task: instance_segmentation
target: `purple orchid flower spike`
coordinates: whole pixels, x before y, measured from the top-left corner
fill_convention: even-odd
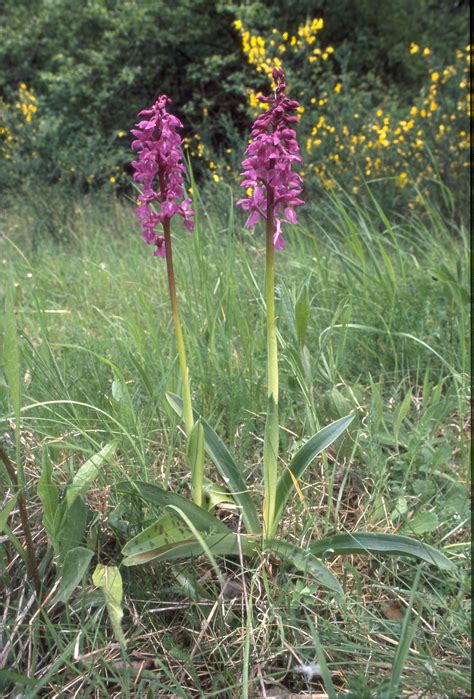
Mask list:
[[[166,257],[165,236],[156,233],[157,224],[167,224],[176,213],[184,219],[184,225],[189,231],[193,231],[194,223],[192,219],[194,215],[189,198],[184,198],[185,194],[183,179],[185,169],[182,163],[182,140],[176,129],[182,128],[181,121],[166,110],[171,101],[167,96],[161,95],[151,108],[140,111],[139,116],[143,118],[131,132],[135,137],[131,147],[138,152],[138,159],[132,163],[134,170],[134,179],[142,183],[143,191],[138,197],[140,203],[136,211],[141,223],[143,237],[146,243],[156,245],[154,254],[161,257]]]
[[[300,104],[296,101],[290,100],[285,93],[286,88],[284,70],[275,68],[272,73],[276,87],[274,97],[259,97],[260,101],[269,105],[269,109],[257,117],[251,131],[251,141],[245,152],[247,157],[242,164],[244,168],[242,186],[251,190],[249,197],[239,199],[237,204],[250,213],[245,226],[252,229],[260,219],[267,220],[270,214],[273,221],[273,243],[276,250],[283,250],[285,243],[282,231],[283,223],[298,223],[295,207],[304,203],[300,196],[302,189],[302,178],[292,169],[294,164],[303,163],[293,126],[299,120],[294,113]]]

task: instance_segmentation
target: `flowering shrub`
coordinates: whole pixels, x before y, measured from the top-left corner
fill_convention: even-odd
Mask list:
[[[366,84],[339,61],[338,51],[318,40],[324,26],[322,18],[314,18],[301,25],[294,35],[273,29],[265,35],[253,33],[238,20],[233,24],[241,37],[243,53],[255,72],[271,82],[271,71],[285,62],[290,85],[305,102],[298,114],[305,140],[306,164],[300,174],[307,179],[319,181],[324,188],[330,189],[341,183],[356,195],[365,180],[392,180],[401,191],[410,183],[427,195],[430,181],[438,174],[452,185],[469,165],[467,154],[469,113],[468,79],[470,46],[456,52],[451,64],[439,66],[429,47],[422,47],[413,41],[406,49],[414,61],[422,62],[427,79],[419,95],[410,103],[404,104],[381,83]],[[258,91],[248,89],[249,110],[252,114],[265,107],[258,99]]]
[[[0,163],[3,159],[4,165],[3,171],[5,177],[10,176],[13,170],[18,169],[23,173],[25,162],[37,157],[37,152],[34,144],[36,133],[35,115],[37,111],[37,98],[33,92],[25,83],[21,83],[18,88],[16,101],[12,104],[6,102],[0,98]]]

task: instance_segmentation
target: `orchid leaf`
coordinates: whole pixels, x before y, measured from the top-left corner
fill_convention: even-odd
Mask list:
[[[300,571],[313,577],[323,586],[339,594],[343,594],[342,586],[338,580],[328,568],[308,549],[303,549],[297,545],[279,540],[266,540],[264,543],[264,549],[273,553]]]
[[[123,616],[122,603],[123,593],[122,578],[119,569],[114,566],[109,566],[98,564],[94,572],[92,577],[94,585],[102,590],[115,638],[123,649],[126,645],[126,640],[122,630],[121,624]]]
[[[452,570],[454,567],[451,561],[433,547],[421,542],[405,536],[372,532],[358,532],[353,534],[339,534],[322,539],[313,543],[310,547],[311,552],[316,556],[335,556],[347,554],[360,554],[371,555],[375,554],[396,555],[404,555],[420,559],[445,570]]]
[[[133,546],[133,539],[124,550],[128,555],[122,561],[124,566],[131,566],[159,560],[164,561],[174,561],[204,555],[208,549],[213,555],[220,556],[239,555],[241,549],[245,555],[250,555],[257,543],[249,538],[241,536],[239,541],[239,535],[229,530],[227,533],[202,534],[204,546],[188,530],[188,538],[175,541],[169,544],[141,550]],[[175,539],[182,535],[180,529]],[[171,539],[174,535],[171,531],[168,534]]]
[[[196,505],[202,506],[203,490],[204,456],[204,430],[200,420],[197,420],[194,424],[188,437],[188,446],[187,453],[189,466],[191,470],[193,499]]]
[[[109,461],[117,447],[116,443],[113,441],[106,445],[97,453],[90,458],[79,468],[66,492],[66,497],[68,508],[72,505],[77,496],[85,494],[93,481],[97,477],[104,462]]]
[[[267,416],[265,430],[263,452],[264,490],[264,508],[263,515],[265,532],[271,535],[274,529],[275,517],[275,507],[277,491],[278,473],[278,452],[279,436],[278,413],[278,406],[272,395],[268,398]]]
[[[62,573],[58,593],[55,598],[55,602],[67,602],[76,588],[80,583],[89,566],[94,555],[94,551],[83,547],[77,547],[68,551],[65,556],[61,572]]]
[[[163,489],[155,485],[138,481],[126,481],[118,484],[117,489],[122,492],[136,495],[147,502],[151,503],[160,507],[165,508],[171,505],[180,509],[191,518],[194,524],[198,530],[206,532],[216,532],[227,533],[229,530],[227,526],[204,509],[198,506],[191,501],[178,494]]]
[[[122,552],[124,556],[134,555],[137,553],[143,553],[155,549],[159,549],[174,544],[189,540],[190,538],[190,531],[180,519],[168,513],[166,513],[155,522],[133,538],[123,547]],[[225,533],[230,532],[228,529]]]
[[[195,413],[195,419],[199,419],[204,429],[205,446],[206,452],[215,465],[234,499],[241,508],[244,522],[246,529],[249,533],[260,533],[260,523],[255,505],[249,493],[240,469],[221,439],[205,420]],[[170,405],[179,416],[183,414],[182,399],[178,396],[168,392],[166,396]]]
[[[204,502],[207,510],[212,511],[215,507],[219,506],[223,509],[228,510],[235,510],[237,506],[234,499],[224,487],[209,480],[205,479],[203,485]]]
[[[294,488],[294,480],[298,481],[303,475],[305,471],[317,455],[331,444],[345,431],[352,421],[354,417],[353,415],[348,415],[328,425],[323,428],[306,442],[293,457],[289,465],[279,478],[276,495],[276,507],[274,524],[275,528]]]

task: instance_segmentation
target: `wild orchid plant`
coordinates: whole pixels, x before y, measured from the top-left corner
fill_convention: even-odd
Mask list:
[[[433,548],[404,536],[370,533],[338,534],[313,543],[306,550],[275,536],[286,506],[293,492],[300,492],[298,483],[316,456],[329,445],[349,426],[353,416],[349,415],[326,426],[306,442],[281,471],[279,464],[278,368],[274,283],[275,271],[275,251],[284,248],[283,225],[297,223],[296,207],[303,204],[301,178],[292,168],[302,162],[295,133],[297,102],[287,97],[284,72],[275,68],[273,75],[275,88],[273,96],[260,98],[268,107],[255,121],[243,166],[243,183],[248,195],[237,202],[249,215],[245,226],[252,228],[262,219],[266,227],[266,257],[265,290],[267,322],[267,375],[268,397],[263,456],[264,495],[261,520],[238,465],[223,442],[204,419],[193,412],[184,344],[177,304],[173,265],[170,220],[176,214],[181,215],[188,230],[193,228],[191,202],[184,195],[181,139],[177,132],[182,124],[166,110],[171,101],[163,95],[151,108],[140,113],[144,118],[133,132],[136,138],[132,145],[138,152],[134,176],[143,186],[138,213],[146,242],[156,246],[155,255],[166,257],[172,313],[175,328],[182,383],[182,398],[167,393],[168,402],[183,419],[188,441],[188,458],[192,476],[193,502],[178,494],[149,483],[130,481],[119,484],[119,491],[135,494],[145,501],[168,510],[158,520],[127,543],[123,550],[124,564],[130,566],[154,560],[176,560],[206,553],[209,557],[242,554],[250,557],[259,551],[266,551],[315,576],[321,584],[337,592],[341,591],[340,583],[319,558],[347,553],[368,553],[379,552],[414,556],[443,568],[451,567],[450,562]],[[209,511],[219,498],[211,499],[211,508],[204,507],[204,451],[213,462],[241,515],[244,533],[236,533]],[[163,234],[155,233],[158,223],[162,226]],[[213,493],[223,491],[216,486]]]

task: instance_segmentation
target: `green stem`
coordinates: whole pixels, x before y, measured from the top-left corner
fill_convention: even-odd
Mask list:
[[[267,375],[268,381],[268,399],[272,396],[276,404],[278,404],[278,393],[279,389],[278,370],[277,347],[275,310],[274,288],[275,266],[275,251],[273,242],[274,228],[274,216],[273,212],[274,200],[274,192],[269,188],[267,196],[266,248],[266,266],[265,287],[267,319],[267,353],[268,371]]]
[[[265,286],[267,321],[267,370],[268,392],[267,418],[265,428],[263,461],[264,479],[264,506],[263,510],[264,528],[264,535],[268,538],[273,537],[277,522],[275,522],[276,492],[278,473],[279,428],[278,403],[278,364],[274,288],[275,264],[275,255],[273,239],[274,231],[274,194],[272,189],[268,187],[267,194],[266,248],[266,263]]]
[[[183,413],[185,428],[187,435],[189,436],[194,423],[188,370],[186,359],[184,340],[181,325],[177,302],[176,288],[173,263],[170,224],[170,220],[164,220],[163,227],[165,240],[167,272],[172,314],[175,330],[182,383]]]

